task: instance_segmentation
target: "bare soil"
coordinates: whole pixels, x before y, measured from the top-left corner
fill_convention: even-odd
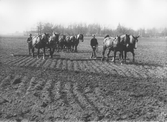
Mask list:
[[[139,49],[136,50],[136,62],[132,63],[130,54],[128,55],[129,59],[129,63],[121,65],[118,60],[115,65],[110,61],[109,63],[100,61],[100,59],[94,60],[90,60],[89,57],[91,50],[89,46],[89,38],[86,38],[84,43],[80,43],[79,49],[79,53],[69,53],[65,52],[55,53],[54,58],[52,59],[46,58],[45,60],[34,58],[27,55],[27,47],[25,37],[2,37],[0,41],[0,116],[1,120],[21,121],[25,120],[34,121],[99,121],[123,120],[130,121],[132,120],[137,121],[163,121],[167,120],[167,105],[166,107],[167,99],[167,84],[166,52],[166,41],[163,39],[141,39],[139,43]],[[101,57],[101,47],[99,47],[98,57]],[[99,42],[102,38],[98,38]],[[98,45],[102,44],[100,41]]]

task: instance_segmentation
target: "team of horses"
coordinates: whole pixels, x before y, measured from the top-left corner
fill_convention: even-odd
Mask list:
[[[105,52],[107,48],[109,50],[107,56],[107,61],[109,60],[109,56],[111,51],[115,52],[114,53],[113,62],[115,62],[116,57],[116,53],[119,52],[120,52],[119,58],[122,59],[120,60],[126,62],[127,52],[131,52],[133,56],[133,63],[135,60],[135,56],[134,49],[138,48],[137,47],[138,40],[139,36],[127,35],[129,34],[124,34],[124,35],[113,37],[109,37],[109,35],[105,36],[103,43],[102,59],[103,62],[105,58],[104,54],[105,56]]]
[[[83,34],[79,34],[75,36],[70,36],[62,35],[62,38],[61,36],[58,42],[59,43],[59,47],[57,47],[58,51],[61,50],[67,49],[66,50],[68,51],[75,52],[79,51],[77,49],[77,47],[80,41],[83,42],[84,41],[84,37]]]
[[[60,38],[60,34],[56,33],[54,33],[50,36],[49,34],[44,33],[44,34],[33,37],[32,41],[29,44],[29,54],[31,48],[33,56],[34,58],[34,53],[35,47],[38,51],[37,52],[37,58],[39,58],[40,49],[43,49],[43,59],[45,59],[45,52],[46,48],[48,48],[50,53],[50,57],[53,58],[53,55],[55,50],[60,51],[66,49],[67,51],[76,52],[77,52],[77,47],[80,41],[84,42],[84,38],[83,34],[79,34],[75,36],[70,36],[62,35]],[[110,53],[112,50],[114,53],[113,60],[111,61],[115,62],[116,58],[116,53],[120,51],[119,58],[121,61],[125,61],[126,63],[127,52],[131,52],[133,56],[133,63],[135,60],[135,56],[134,49],[138,48],[137,47],[138,40],[139,36],[135,36],[126,34],[123,35],[114,37],[111,37],[108,35],[105,36],[103,42],[102,61],[104,61],[105,57],[105,52],[108,48],[107,59],[106,59],[108,62]]]
[[[30,55],[32,50],[32,54],[34,58],[34,51],[35,49],[39,50],[37,52],[37,58],[39,58],[40,50],[41,49],[43,49],[43,58],[44,60],[46,55],[45,52],[46,48],[48,48],[50,53],[50,57],[52,58],[55,50],[59,51],[62,50],[67,49],[69,51],[73,52],[77,52],[77,47],[80,41],[84,42],[84,38],[83,34],[79,34],[75,36],[70,36],[62,35],[60,38],[60,34],[56,33],[54,33],[51,35],[50,35],[46,33],[44,33],[44,34],[36,36],[31,39],[33,40],[28,43],[29,51],[29,53]]]

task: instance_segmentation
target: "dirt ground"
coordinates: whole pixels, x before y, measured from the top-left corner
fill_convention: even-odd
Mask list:
[[[163,121],[167,120],[167,78],[166,57],[162,56],[166,54],[166,42],[161,39],[157,44],[155,39],[147,39],[139,44],[139,48],[136,52],[136,63],[132,64],[132,63],[120,65],[117,61],[116,65],[111,62],[107,63],[103,63],[99,60],[88,60],[87,58],[90,54],[90,50],[85,46],[80,46],[80,53],[65,53],[61,51],[59,59],[55,56],[55,59],[46,59],[43,61],[40,59],[33,58],[26,55],[27,54],[26,45],[23,37],[18,38],[10,37],[1,38],[0,45],[0,116],[1,120],[22,121],[40,121],[38,122],[47,121],[118,121],[122,120],[129,121]],[[99,49],[98,57],[100,57],[101,50]],[[10,53],[17,54],[16,56],[11,56]],[[71,59],[71,56],[76,58]],[[65,60],[63,58],[70,58]],[[85,42],[83,45],[87,45]]]

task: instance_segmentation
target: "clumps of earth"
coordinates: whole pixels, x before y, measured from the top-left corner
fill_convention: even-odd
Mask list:
[[[129,78],[120,76],[100,74],[93,73],[77,72],[73,72],[58,70],[49,70],[32,68],[10,67],[6,65],[0,65],[1,70],[0,75],[0,114],[1,120],[12,120],[19,121],[23,120],[38,121],[59,121],[63,120],[66,121],[90,121],[131,120],[137,121],[137,120],[148,121],[167,120],[166,102],[167,104],[166,93],[166,79],[152,78]]]

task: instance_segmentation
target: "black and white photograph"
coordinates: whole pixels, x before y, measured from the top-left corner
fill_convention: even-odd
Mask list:
[[[0,122],[101,122],[122,121],[126,122],[133,121],[167,121],[167,0],[0,0]]]

